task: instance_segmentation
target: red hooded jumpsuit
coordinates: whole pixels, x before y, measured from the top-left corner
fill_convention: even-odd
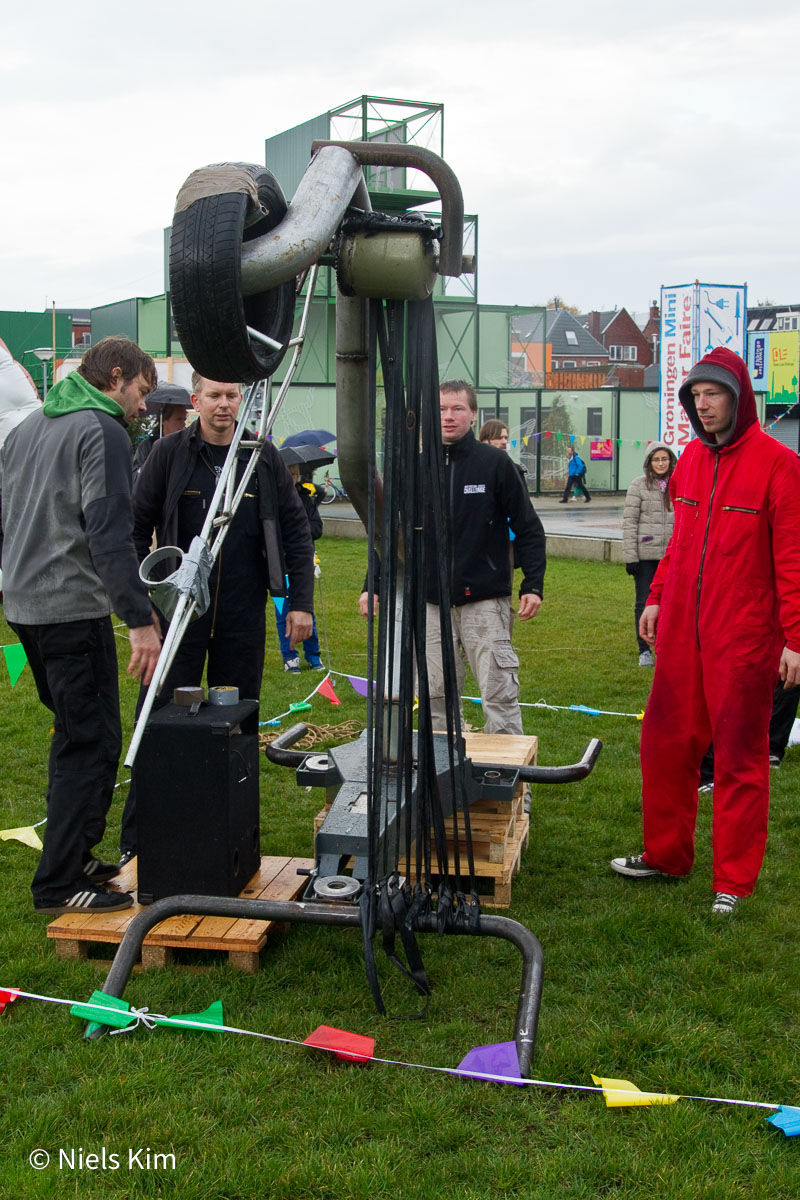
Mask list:
[[[645,861],[665,874],[686,875],[693,866],[700,760],[713,740],[715,759],[713,803],[713,890],[741,896],[751,895],[763,860],[767,831],[769,794],[768,729],[782,646],[800,652],[800,459],[760,429],[747,366],[729,350],[721,347],[703,358],[681,390],[680,399],[698,435],[682,453],[669,485],[676,516],[673,535],[653,582],[647,604],[660,604],[656,633],[657,667],[642,729],[641,751]],[[732,436],[721,446],[706,435],[696,413],[690,384],[704,378],[703,364],[731,373],[739,383],[738,406],[734,400]]]

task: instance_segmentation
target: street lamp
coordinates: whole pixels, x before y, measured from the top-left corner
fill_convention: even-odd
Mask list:
[[[55,352],[52,347],[41,347],[30,350],[43,364],[43,402],[47,395],[47,362],[54,358]]]

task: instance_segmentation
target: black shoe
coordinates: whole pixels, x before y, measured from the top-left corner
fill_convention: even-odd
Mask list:
[[[127,849],[122,851],[121,851],[119,860],[116,866],[115,873],[119,874],[125,865],[129,862],[136,856],[137,852],[135,849]]]
[[[560,502],[558,503],[564,504],[568,503],[568,500],[562,499],[558,501]]]
[[[130,908],[133,904],[133,896],[124,892],[110,892],[105,889],[90,886],[84,890],[80,890],[65,899],[60,903],[34,903],[35,912],[57,915],[71,912],[104,913]]]
[[[115,877],[118,873],[118,868],[117,864],[108,863],[93,857],[90,858],[84,866],[83,871],[93,884],[98,884],[106,882]]]

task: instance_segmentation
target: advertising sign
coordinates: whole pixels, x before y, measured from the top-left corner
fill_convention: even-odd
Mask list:
[[[660,419],[660,438],[678,454],[686,447],[692,435],[691,426],[679,401],[679,389],[694,363],[717,347],[725,346],[744,359],[746,339],[746,286],[696,283],[661,288]]]

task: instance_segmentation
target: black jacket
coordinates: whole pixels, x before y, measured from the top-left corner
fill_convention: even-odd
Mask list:
[[[269,591],[275,596],[286,596],[285,576],[289,577],[289,609],[313,612],[313,546],[306,512],[281,456],[271,443],[265,443],[256,467],[258,490],[259,518],[266,558]],[[178,545],[178,503],[194,471],[202,444],[199,421],[195,421],[183,431],[158,439],[142,468],[133,492],[134,540],[140,563],[149,552],[154,529],[159,546]],[[163,575],[169,574],[177,564],[164,564]],[[246,458],[250,452],[242,449],[239,453],[240,460]]]
[[[515,535],[514,545],[523,576],[519,594],[534,593],[542,596],[546,563],[545,534],[515,465],[507,453],[486,443],[478,442],[471,431],[458,441],[443,446],[445,491],[451,535],[451,556],[450,571],[451,603],[456,606],[511,594],[511,577],[509,561],[509,524]],[[438,552],[434,532],[433,514],[429,510],[426,521],[426,596],[430,603],[439,604],[437,566]]]

